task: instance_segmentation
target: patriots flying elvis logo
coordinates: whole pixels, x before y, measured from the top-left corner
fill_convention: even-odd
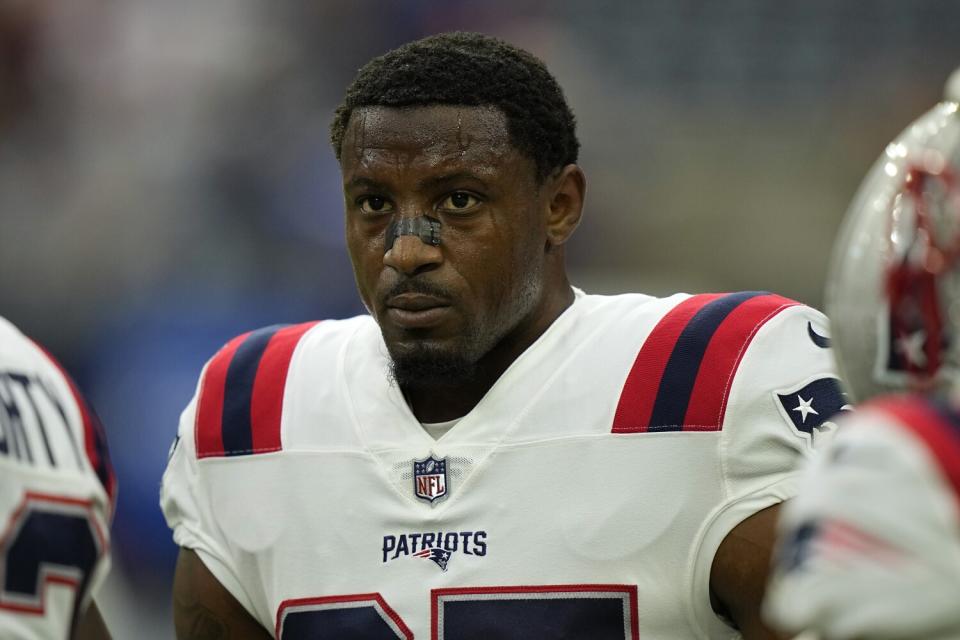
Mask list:
[[[782,390],[773,392],[777,400],[781,415],[800,433],[813,438],[816,429],[832,424],[831,419],[838,413],[852,408],[846,395],[841,387],[838,379],[833,377],[821,377],[809,381],[798,388]]]
[[[451,552],[444,549],[433,547],[413,554],[414,556],[431,560],[440,567],[443,571],[447,571],[447,564],[452,554]]]
[[[382,553],[382,562],[387,563],[401,558],[414,557],[432,562],[445,572],[453,555],[458,552],[469,557],[482,557],[487,555],[487,532],[483,530],[473,530],[469,531],[449,531],[397,533],[383,536]]]

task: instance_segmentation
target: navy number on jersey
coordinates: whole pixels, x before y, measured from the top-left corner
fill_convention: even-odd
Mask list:
[[[92,572],[106,548],[105,538],[92,514],[92,507],[89,501],[28,492],[19,508],[14,512],[0,541],[2,591],[0,595],[0,608],[35,615],[42,615],[45,611],[45,593],[48,583],[56,583],[74,588],[74,614],[87,589]]]
[[[321,640],[326,638],[348,640],[412,640],[414,636],[399,616],[384,600],[379,594],[359,594],[361,595],[337,596],[288,600],[281,604],[277,617],[276,638],[283,640]]]
[[[560,585],[550,586],[495,587],[436,589],[431,591],[431,640],[521,640],[533,637],[560,637],[571,640],[635,640],[639,637],[636,587],[624,585]],[[281,640],[313,640],[338,639],[413,640],[413,633],[378,593],[285,601],[280,607],[277,616],[276,637]]]

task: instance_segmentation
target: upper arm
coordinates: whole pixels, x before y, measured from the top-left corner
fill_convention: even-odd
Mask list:
[[[186,548],[180,548],[175,574],[173,592],[174,622],[177,640],[225,640],[231,638],[239,638],[255,640],[272,638],[271,634],[260,625],[212,574],[193,550]]]
[[[80,615],[75,629],[72,636],[73,640],[111,640],[111,637],[103,618],[95,602],[91,601],[85,611]]]
[[[780,503],[795,495],[799,487],[799,471],[834,429],[830,414],[842,408],[845,402],[834,372],[830,351],[811,339],[812,326],[821,335],[826,333],[825,320],[817,313],[800,305],[782,310],[750,334],[730,387],[718,449],[724,497],[708,524],[699,545],[694,576],[697,613],[707,626],[717,624],[713,612],[718,612],[739,627],[745,638],[777,638],[761,622],[760,611],[775,538],[775,527]],[[707,584],[713,611],[706,603]],[[798,410],[800,404],[817,412]]]
[[[781,637],[765,626],[761,619],[761,606],[768,577],[775,537],[776,525],[780,505],[775,505],[750,516],[732,529],[719,546],[712,564],[710,579],[711,597],[715,610],[730,618],[741,632],[745,640],[774,640]]]

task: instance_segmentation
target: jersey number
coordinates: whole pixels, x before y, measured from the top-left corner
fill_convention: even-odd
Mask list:
[[[560,637],[571,640],[638,640],[637,588],[629,585],[550,585],[544,586],[456,588],[431,590],[431,640],[519,640],[537,637]],[[378,593],[285,600],[278,609],[276,635],[279,640],[413,640],[414,635],[399,616]]]
[[[45,592],[47,583],[56,583],[69,586],[75,590],[74,615],[80,600],[85,593],[93,570],[105,549],[105,539],[92,513],[92,505],[90,501],[27,492],[21,504],[12,515],[5,531],[0,538],[0,585],[0,608],[28,614],[42,615],[45,611]]]

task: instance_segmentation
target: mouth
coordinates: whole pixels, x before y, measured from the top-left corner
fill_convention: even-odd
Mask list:
[[[429,295],[414,293],[405,293],[389,298],[386,303],[388,317],[396,325],[405,329],[423,329],[433,327],[443,322],[452,311],[450,304],[444,299]]]

